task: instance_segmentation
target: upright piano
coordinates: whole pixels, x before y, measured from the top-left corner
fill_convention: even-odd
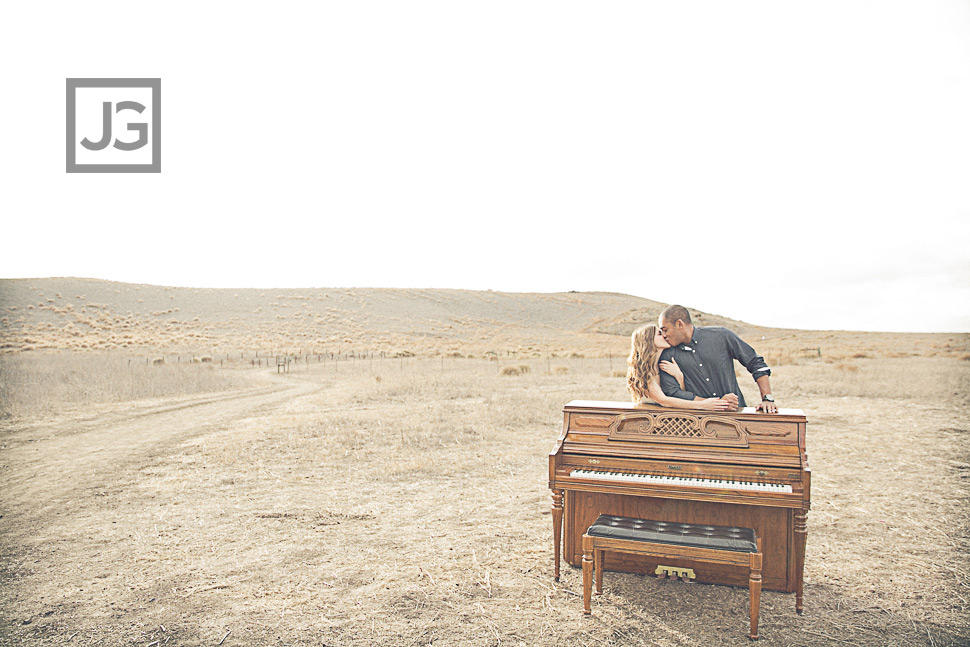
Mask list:
[[[565,405],[563,429],[549,458],[549,486],[552,491],[555,576],[559,580],[561,546],[568,564],[581,567],[583,533],[602,514],[669,521],[753,528],[763,542],[763,588],[796,593],[796,609],[801,613],[803,574],[810,492],[810,473],[805,445],[806,419],[799,409],[782,409],[776,414],[762,414],[749,407],[739,412],[713,412],[614,402],[576,400]],[[698,567],[689,564],[667,563],[663,566],[692,567],[698,581],[745,586],[748,573],[726,567]],[[633,555],[606,554],[604,569],[652,574],[658,565]]]

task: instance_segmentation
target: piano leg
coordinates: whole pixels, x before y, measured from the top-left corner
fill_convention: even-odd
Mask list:
[[[807,509],[802,509],[794,513],[794,526],[793,530],[794,538],[795,575],[796,595],[795,601],[796,605],[796,613],[801,614],[803,610],[803,577],[805,558],[805,553],[807,534]]]
[[[761,541],[759,537],[758,542],[759,552],[751,554],[750,559],[749,586],[750,622],[750,631],[749,638],[752,640],[758,640],[758,627],[760,611],[760,603],[762,579],[761,575],[762,565]]]
[[[554,575],[555,581],[559,581],[560,577],[560,561],[562,538],[563,502],[564,495],[563,490],[554,490],[552,493],[552,512],[553,528],[554,550]]]
[[[584,614],[590,614],[591,610],[590,606],[591,600],[592,579],[594,562],[593,553],[592,540],[589,536],[584,536],[583,541],[583,556],[582,560],[583,580],[583,590]]]

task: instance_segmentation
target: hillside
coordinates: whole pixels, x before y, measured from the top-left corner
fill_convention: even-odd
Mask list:
[[[652,322],[665,304],[624,294],[591,292],[546,294],[436,289],[330,288],[309,289],[202,289],[165,287],[76,278],[0,279],[0,351],[55,350],[123,350],[134,353],[224,353],[240,351],[310,353],[354,352],[482,355],[486,353],[532,355],[573,353],[617,356],[627,353],[630,332],[642,324]],[[766,328],[695,310],[695,324],[725,325],[756,344],[797,353],[822,346],[865,345],[863,350],[925,354],[929,347],[953,354],[966,350],[968,335],[914,335],[797,331]]]

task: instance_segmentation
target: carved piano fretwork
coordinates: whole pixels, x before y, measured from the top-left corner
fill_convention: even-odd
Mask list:
[[[573,567],[582,565],[581,534],[602,513],[661,520],[753,527],[764,542],[764,588],[796,593],[796,609],[801,610],[805,544],[807,536],[807,514],[810,504],[810,475],[805,448],[806,419],[800,410],[783,410],[777,414],[760,414],[751,409],[733,413],[680,410],[613,402],[573,401],[564,407],[564,428],[549,458],[549,485],[553,492],[553,527],[555,542],[555,574],[558,580],[560,553]],[[607,555],[606,569],[646,573],[655,571],[656,565],[629,555]],[[697,580],[745,586],[746,573],[697,568]]]
[[[610,424],[610,440],[625,440],[635,442],[656,442],[736,446],[746,447],[748,431],[736,420],[718,415],[699,416],[675,412],[620,414]]]

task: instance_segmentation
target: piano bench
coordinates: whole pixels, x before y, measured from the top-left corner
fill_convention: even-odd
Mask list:
[[[583,536],[583,591],[584,613],[591,614],[590,602],[593,575],[595,571],[596,594],[602,594],[603,551],[626,553],[661,559],[684,560],[701,563],[734,565],[749,568],[750,626],[749,639],[758,639],[758,620],[760,608],[762,559],[761,544],[753,529],[685,523],[656,521],[603,514],[594,522]]]

